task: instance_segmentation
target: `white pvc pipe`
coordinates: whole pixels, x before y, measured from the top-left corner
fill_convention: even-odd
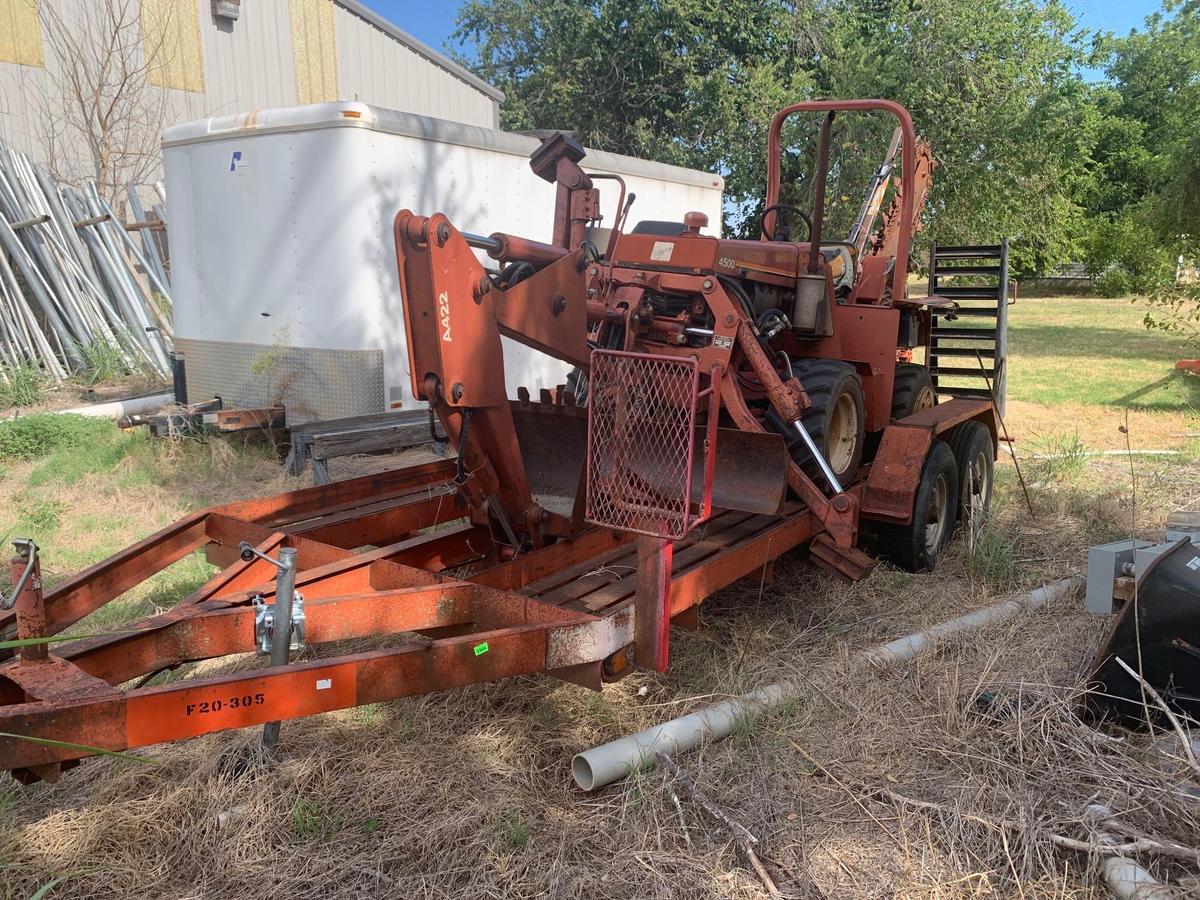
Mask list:
[[[1134,861],[1119,855],[1111,855],[1104,858],[1100,864],[1101,871],[1112,892],[1122,900],[1176,900],[1178,895],[1171,887],[1159,881],[1149,872]],[[1122,842],[1102,829],[1103,823],[1114,816],[1110,808],[1097,804],[1090,804],[1086,811],[1086,817],[1093,822],[1093,839],[1100,844],[1115,845]]]
[[[1169,886],[1158,881],[1146,870],[1136,863],[1126,858],[1114,855],[1105,857],[1100,866],[1104,878],[1115,895],[1122,900],[1178,900],[1179,895]]]
[[[796,696],[809,687],[807,683],[780,682],[579,753],[572,760],[572,774],[577,786],[586,791],[595,790],[627,776],[637,769],[654,764],[655,752],[665,752],[669,755],[691,749],[706,741],[716,741],[728,736],[740,722],[770,707]],[[1082,584],[1084,578],[1078,576],[1064,579],[1001,603],[940,624],[930,629],[864,651],[852,658],[852,662],[885,665],[911,658],[943,638],[1012,617],[1023,610],[1037,609],[1065,595]]]
[[[117,419],[122,417],[156,412],[174,402],[174,395],[170,392],[88,405],[67,409],[51,411],[57,413],[81,415],[95,417]]]
[[[572,774],[577,785],[585,791],[591,791],[626,777],[641,766],[653,764],[657,752],[672,754],[690,749],[706,741],[719,740],[729,735],[746,717],[785,700],[792,691],[792,684],[776,683],[737,698],[720,703],[578,754],[571,761]]]
[[[956,618],[935,625],[928,629],[883,644],[861,653],[863,660],[873,665],[882,666],[910,659],[947,637],[1012,618],[1021,611],[1041,608],[1078,588],[1085,581],[1081,575],[1061,580],[992,606],[982,608]]]

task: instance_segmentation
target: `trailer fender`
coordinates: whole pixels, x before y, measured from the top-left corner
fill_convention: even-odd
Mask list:
[[[860,508],[862,517],[900,523],[909,523],[924,460],[934,439],[966,421],[979,420],[987,426],[992,437],[994,454],[997,447],[997,429],[995,412],[990,402],[958,398],[921,411],[888,425],[884,430],[879,448],[869,470]]]

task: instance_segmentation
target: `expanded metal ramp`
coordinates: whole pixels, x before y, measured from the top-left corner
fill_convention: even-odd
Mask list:
[[[974,399],[991,399],[986,382],[992,383],[998,412],[1004,414],[1006,388],[1008,280],[1008,239],[996,245],[938,245],[935,241],[930,246],[929,294],[954,300],[960,306],[953,317],[935,312],[933,317],[928,364],[933,384],[939,394]]]

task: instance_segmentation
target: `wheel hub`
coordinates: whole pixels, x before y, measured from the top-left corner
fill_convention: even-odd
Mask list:
[[[830,466],[839,476],[845,473],[854,458],[858,436],[858,412],[853,395],[844,392],[837,400],[831,411],[826,442],[826,452]]]
[[[933,485],[933,495],[930,502],[926,519],[925,538],[926,550],[931,554],[936,553],[941,544],[945,532],[950,510],[950,493],[949,484],[945,476],[939,475]]]

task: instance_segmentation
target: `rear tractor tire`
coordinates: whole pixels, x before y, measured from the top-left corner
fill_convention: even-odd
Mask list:
[[[928,367],[916,363],[902,362],[896,364],[892,399],[891,416],[893,420],[902,419],[914,413],[935,406],[937,401]]]
[[[802,415],[800,422],[824,456],[834,474],[843,487],[847,487],[862,463],[865,444],[865,407],[861,379],[853,365],[841,361],[813,358],[794,361],[793,368],[812,404]],[[802,440],[792,432],[785,431],[789,447],[794,458],[818,485],[825,487],[825,479]]]
[[[935,439],[925,459],[915,497],[911,523],[904,525],[889,524],[877,526],[879,552],[898,567],[911,572],[925,572],[934,570],[940,554],[954,532],[960,498],[957,460],[949,444]]]

